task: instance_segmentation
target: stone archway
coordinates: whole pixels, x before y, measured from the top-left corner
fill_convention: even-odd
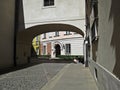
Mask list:
[[[30,27],[17,33],[16,46],[17,47],[16,52],[17,52],[16,55],[17,59],[16,60],[17,64],[23,64],[28,63],[29,60],[31,56],[31,45],[32,45],[31,43],[34,37],[40,34],[46,33],[47,32],[62,31],[68,30],[69,32],[69,30],[75,32],[76,32],[82,35],[84,39],[84,31],[77,27],[72,25],[66,24],[62,24],[58,23],[60,24],[56,23],[57,24],[53,23],[55,24],[50,23],[52,24],[37,25],[32,27]],[[62,47],[61,48],[62,50]]]

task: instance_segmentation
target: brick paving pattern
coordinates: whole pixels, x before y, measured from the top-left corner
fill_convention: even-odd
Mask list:
[[[44,63],[42,64],[41,64],[30,67],[20,70],[12,72],[2,75],[0,75],[0,90],[39,90],[54,76],[67,64],[53,63]]]

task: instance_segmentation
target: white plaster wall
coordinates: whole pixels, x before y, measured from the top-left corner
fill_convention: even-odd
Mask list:
[[[83,38],[71,38],[62,40],[59,41],[65,44],[71,44],[71,55],[83,55]]]
[[[64,50],[63,45],[67,44],[71,44],[71,55],[83,55],[83,44],[84,38],[76,37],[75,38],[71,38],[61,39],[50,40],[41,42],[44,46],[45,45],[49,42],[53,43],[52,44],[52,48],[51,46],[52,50],[51,48],[52,52],[52,55],[50,56],[55,57],[55,55],[53,55],[54,50],[55,52],[54,46],[55,44],[59,44],[61,48],[61,55],[65,55],[65,48]]]
[[[74,55],[83,55],[83,43],[84,39],[82,38],[77,38],[75,39],[69,42],[71,42],[71,54]]]
[[[112,72],[115,64],[115,58],[116,60],[115,53],[115,49],[111,46],[111,42],[113,31],[114,26],[112,25],[114,25],[113,18],[110,19],[110,13],[112,0],[107,0],[103,2],[99,0],[99,24],[98,33],[100,37],[99,38],[98,52],[97,56],[98,55],[97,59],[99,63],[109,70],[110,71]],[[109,61],[109,65],[108,63]]]
[[[24,10],[25,17],[25,21],[26,23],[39,22],[51,21],[55,20],[74,19],[72,18],[77,19],[75,18],[80,19],[85,19],[85,1],[83,0],[55,0],[55,4],[54,6],[44,7],[43,5],[43,1],[45,0],[23,0]]]
[[[44,7],[43,4],[43,0],[23,0],[24,12],[25,20],[25,24],[26,28],[27,28],[37,25],[41,25],[45,24],[56,23],[67,24],[75,26],[79,28],[84,31],[85,31],[85,1],[83,0],[55,0],[55,4],[54,6]]]

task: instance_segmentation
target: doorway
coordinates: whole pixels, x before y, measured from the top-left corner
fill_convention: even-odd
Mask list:
[[[61,55],[61,49],[59,44],[56,44],[55,47],[56,57],[58,57],[58,55]]]

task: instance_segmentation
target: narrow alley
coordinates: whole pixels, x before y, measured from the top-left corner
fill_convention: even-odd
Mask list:
[[[0,90],[120,90],[120,6],[119,4],[120,0],[0,0]]]

